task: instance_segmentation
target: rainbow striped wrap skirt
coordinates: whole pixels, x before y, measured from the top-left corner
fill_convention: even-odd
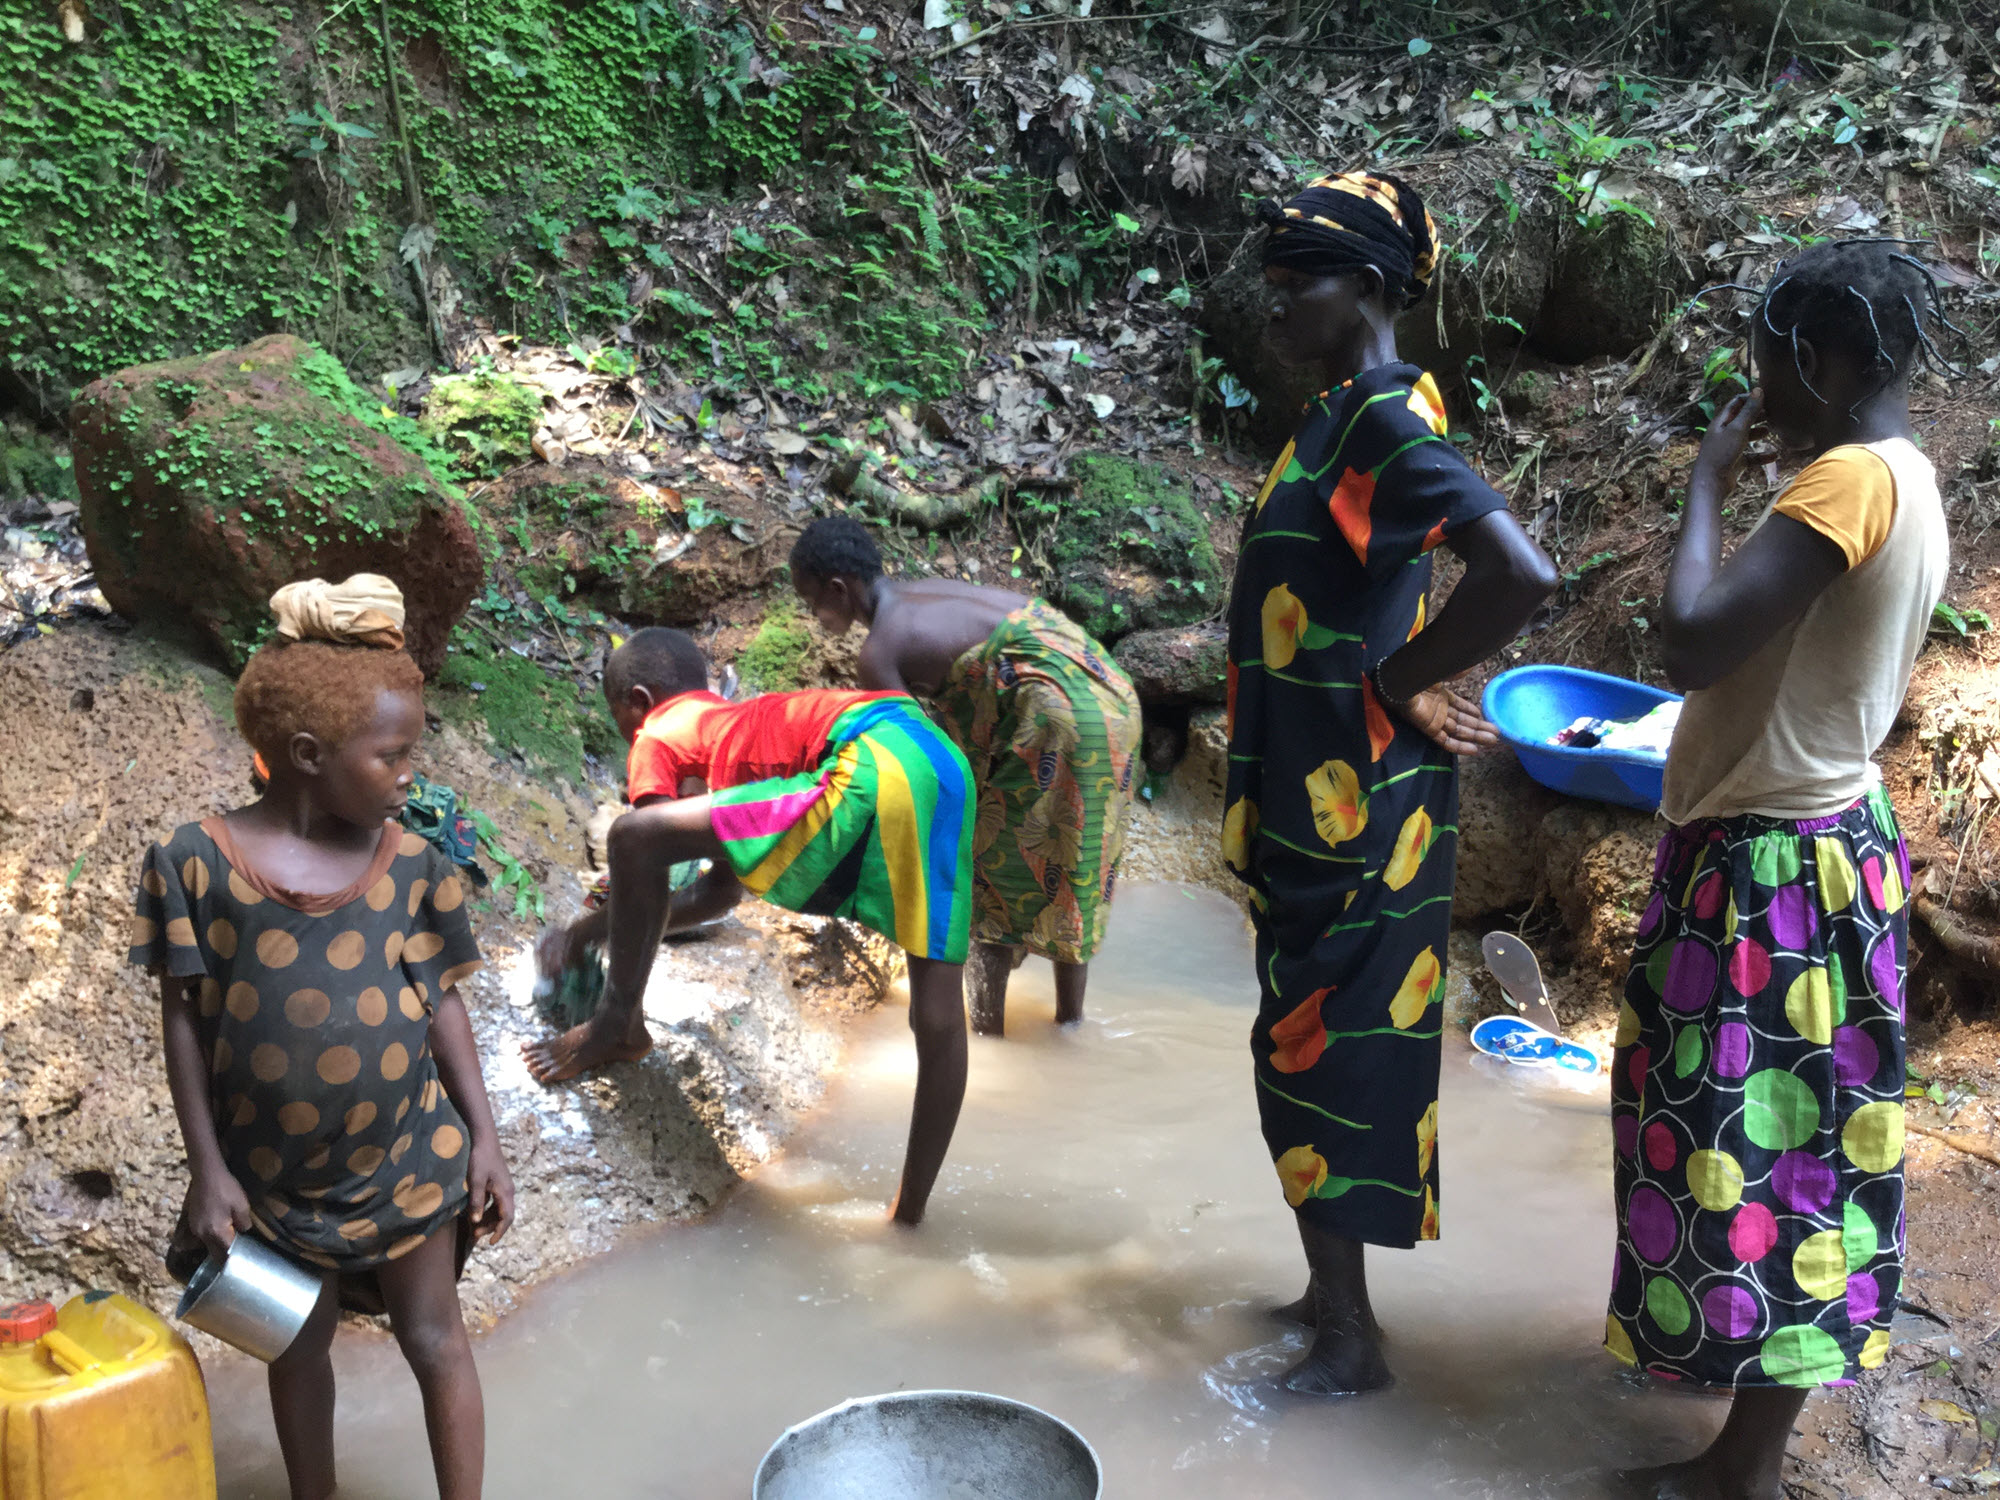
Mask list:
[[[711,798],[711,823],[738,878],[755,894],[790,911],[852,919],[894,941],[911,956],[963,964],[969,952],[974,798],[966,758],[908,696],[895,696],[858,703],[833,723],[822,762],[813,770],[716,791]]]

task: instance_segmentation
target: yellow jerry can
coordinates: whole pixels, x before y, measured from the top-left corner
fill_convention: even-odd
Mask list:
[[[58,1311],[47,1301],[0,1305],[0,1500],[213,1500],[217,1492],[205,1384],[191,1348],[164,1320],[120,1295],[92,1291],[72,1299]]]

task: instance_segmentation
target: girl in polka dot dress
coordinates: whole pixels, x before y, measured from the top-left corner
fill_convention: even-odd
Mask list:
[[[1778,1500],[1786,1441],[1809,1388],[1850,1383],[1885,1361],[1903,1270],[1904,993],[1909,867],[1895,815],[1872,758],[1894,721],[1945,577],[1948,540],[1931,466],[1913,443],[1907,382],[1929,344],[1930,275],[1894,241],[1853,241],[1815,246],[1783,265],[1754,310],[1751,350],[1762,387],[1719,412],[1697,458],[1662,603],[1667,674],[1688,693],[1668,759],[1662,810],[1669,821],[1624,995],[1613,1071],[1614,1181],[1620,1233],[1605,1342],[1616,1357],[1662,1378],[1734,1391],[1726,1425],[1698,1458],[1625,1476],[1632,1492],[1674,1500]],[[1758,418],[1807,464],[1724,562],[1720,521],[1750,429]]]
[[[320,1303],[293,1345],[268,1368],[272,1406],[294,1500],[318,1500],[334,1492],[332,1335],[340,1307],[387,1313],[421,1389],[440,1493],[449,1500],[480,1494],[484,1443],[482,1394],[456,1297],[456,1279],[472,1240],[501,1237],[513,1216],[513,1188],[499,1149],[467,1014],[454,986],[481,965],[464,906],[465,890],[448,858],[397,822],[424,722],[420,670],[401,649],[402,599],[389,581],[363,574],[336,588],[314,579],[274,596],[279,637],[250,660],[235,692],[238,726],[272,773],[262,798],[249,806],[179,828],[146,852],[130,958],[161,977],[166,1066],[193,1176],[167,1262],[180,1277],[247,1231],[326,1277]]]

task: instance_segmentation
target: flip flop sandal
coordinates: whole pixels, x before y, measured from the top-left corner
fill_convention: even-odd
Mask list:
[[[1471,1033],[1472,1044],[1480,1053],[1523,1065],[1546,1065],[1581,1074],[1594,1074],[1600,1068],[1595,1054],[1579,1044],[1568,1041],[1518,1017],[1504,1015],[1485,1018],[1474,1026]]]
[[[1511,1004],[1531,1023],[1559,1038],[1562,1034],[1562,1027],[1550,1004],[1546,987],[1533,951],[1518,937],[1509,933],[1491,932],[1482,939],[1482,952],[1489,970],[1498,981]]]

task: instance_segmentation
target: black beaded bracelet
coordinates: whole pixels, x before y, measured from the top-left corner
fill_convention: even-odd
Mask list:
[[[1380,677],[1381,666],[1388,659],[1384,657],[1367,670],[1368,679],[1378,699],[1386,705],[1400,706],[1410,700],[1392,696],[1385,688]]]

